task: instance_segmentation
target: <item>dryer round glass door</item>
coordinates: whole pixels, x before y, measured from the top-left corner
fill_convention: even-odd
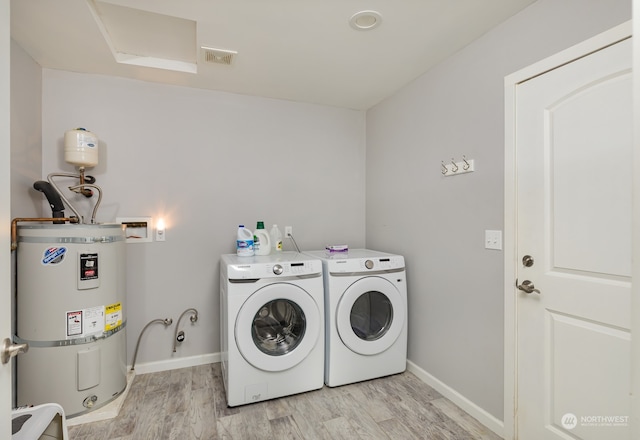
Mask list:
[[[287,283],[274,283],[260,288],[247,299],[240,309],[235,321],[235,341],[240,352],[246,361],[256,368],[267,371],[282,371],[293,367],[305,359],[317,344],[321,330],[322,320],[319,307],[311,296],[301,287]]]
[[[364,355],[373,355],[383,352],[393,345],[402,332],[406,316],[406,300],[392,283],[384,278],[372,276],[360,279],[348,287],[341,297],[336,310],[336,324],[338,333],[343,343],[354,352]]]

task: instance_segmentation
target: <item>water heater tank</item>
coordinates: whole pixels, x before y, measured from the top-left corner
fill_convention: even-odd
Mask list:
[[[98,163],[98,137],[93,133],[83,128],[76,129],[65,131],[64,142],[65,161],[71,164],[81,167],[95,167]]]
[[[126,350],[125,257],[125,235],[122,225],[108,224],[84,225],[58,224],[31,224],[18,227],[17,274],[17,333],[14,340],[29,344],[29,350],[17,360],[17,401],[19,406],[35,405],[51,402],[60,403],[68,417],[73,417],[103,406],[118,396],[126,388]]]

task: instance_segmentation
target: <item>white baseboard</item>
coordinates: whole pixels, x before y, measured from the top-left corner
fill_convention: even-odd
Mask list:
[[[206,354],[188,357],[184,357],[153,362],[138,364],[136,365],[134,370],[136,374],[143,374],[170,370],[190,367],[221,362],[221,357],[220,353],[209,353],[211,354]],[[131,366],[128,366],[128,370],[130,370]]]
[[[462,395],[458,392],[419,367],[411,361],[407,361],[407,369],[416,376],[477,420],[500,437],[504,438],[504,423]]]

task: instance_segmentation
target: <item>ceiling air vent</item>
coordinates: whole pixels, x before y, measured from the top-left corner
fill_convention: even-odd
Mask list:
[[[234,57],[237,53],[236,51],[217,49],[203,46],[201,49],[203,51],[204,61],[210,63],[228,65],[232,64]]]

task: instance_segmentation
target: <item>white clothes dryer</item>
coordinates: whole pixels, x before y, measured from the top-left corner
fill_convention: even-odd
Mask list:
[[[240,257],[234,254],[221,255],[220,268],[220,305],[222,374],[228,406],[237,406],[318,389],[323,386],[324,358],[324,314],[322,265],[320,260],[295,252],[281,252],[266,256]]]
[[[310,257],[321,258],[323,265],[325,297],[325,383],[332,387],[400,373],[406,370],[407,350],[407,298],[405,265],[403,256],[362,249],[351,249],[346,253],[330,254],[323,250],[306,252]]]

